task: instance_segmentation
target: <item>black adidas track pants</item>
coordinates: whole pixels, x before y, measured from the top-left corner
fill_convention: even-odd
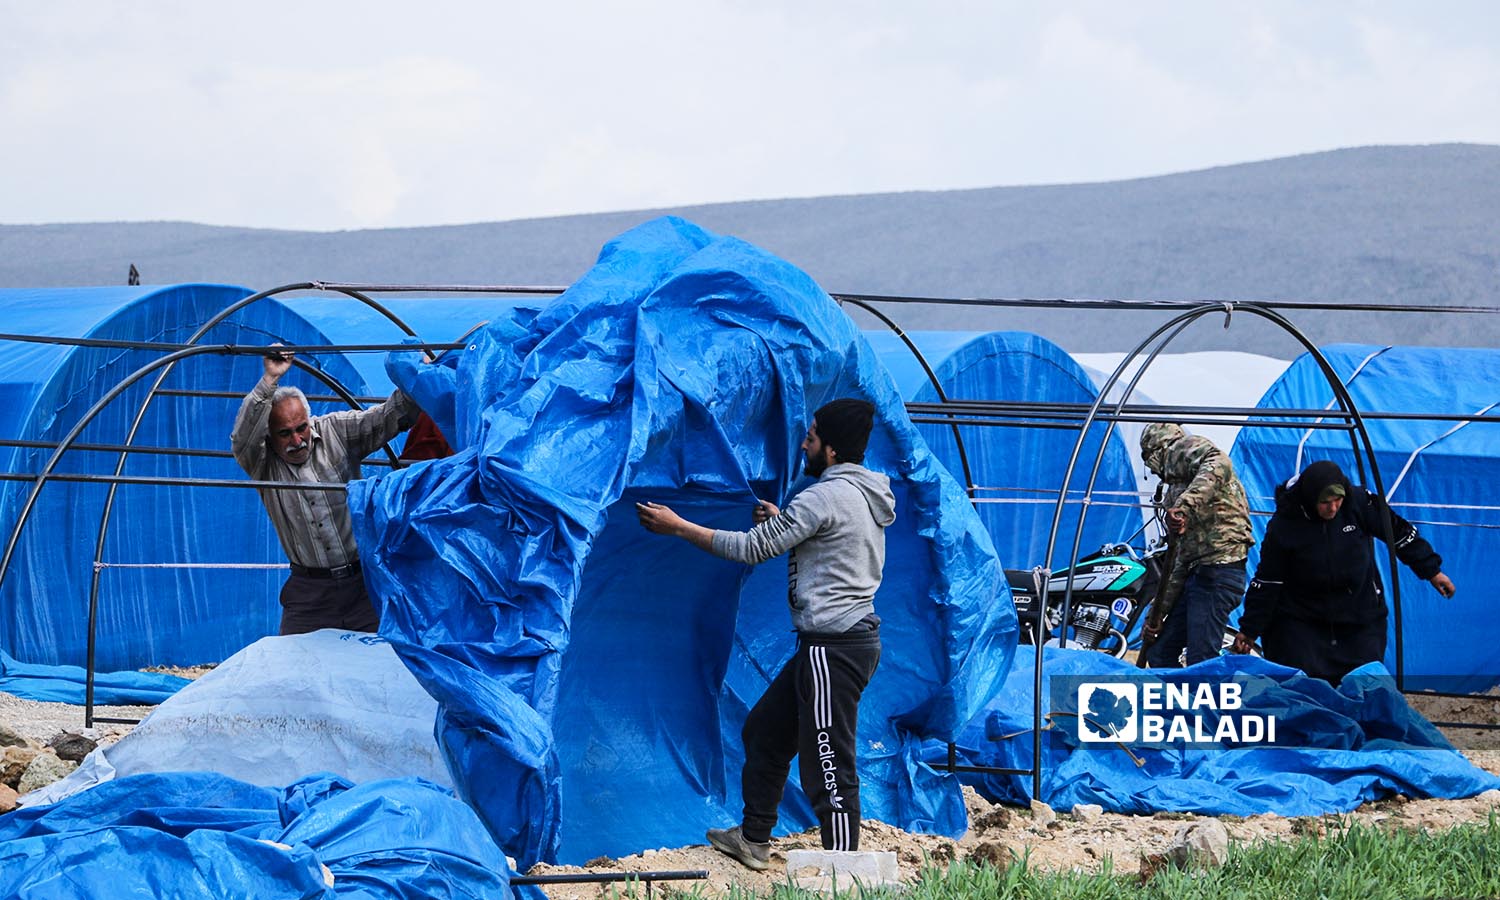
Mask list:
[[[819,820],[825,850],[858,850],[860,818],[859,781],[856,766],[856,736],[859,699],[879,663],[881,649],[877,619],[871,616],[843,634],[800,633],[796,653],[779,672],[748,716],[742,733],[747,759],[741,776],[744,805],[742,832],[746,839],[761,842],[769,840],[794,755],[798,757],[801,782]]]

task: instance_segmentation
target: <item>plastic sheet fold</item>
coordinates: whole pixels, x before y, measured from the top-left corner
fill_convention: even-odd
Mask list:
[[[866,464],[892,477],[898,505],[878,607],[886,653],[862,705],[859,737],[865,814],[907,828],[957,834],[966,826],[958,783],[920,761],[922,741],[953,736],[1000,683],[1015,645],[1015,619],[991,542],[965,496],[910,423],[895,384],[851,321],[804,273],[759,249],[668,217],[644,224],[606,245],[595,268],[541,312],[504,315],[473,336],[452,377],[455,456],[351,486],[351,509],[386,635],[440,705],[438,734],[459,785],[501,845],[524,865],[542,858],[569,862],[703,841],[703,829],[739,820],[739,729],[746,711],[793,648],[783,559],[749,569],[639,528],[632,506],[640,499],[661,501],[709,527],[747,529],[755,497],[784,504],[801,483],[800,442],[813,409],[841,395],[869,398],[879,410]],[[800,830],[813,822],[795,781],[783,806],[783,826]]]
[[[442,789],[417,779],[387,779],[356,786],[332,775],[315,775],[279,790],[255,787],[219,774],[179,772],[133,776],[108,783],[50,806],[23,809],[0,818],[0,896],[19,898],[175,897],[202,898],[467,897],[510,898],[508,861],[492,844],[471,810]]]
[[[1052,711],[1051,727],[1044,730],[1042,800],[1063,811],[1077,804],[1098,804],[1107,811],[1136,814],[1171,811],[1248,816],[1263,813],[1293,816],[1346,812],[1367,801],[1399,793],[1414,797],[1459,798],[1500,787],[1500,778],[1474,766],[1404,700],[1388,673],[1376,662],[1354,671],[1335,689],[1325,682],[1251,656],[1226,656],[1176,670],[1137,670],[1133,664],[1093,652],[1047,648],[1044,663],[1044,713]],[[1059,703],[1052,681],[1062,679],[1069,688],[1079,678],[1156,678],[1165,683],[1214,686],[1233,681],[1243,686],[1244,712],[1276,717],[1276,741],[1235,745],[1183,744],[1162,747],[1139,744],[1083,743],[1078,740],[1075,704]],[[1031,768],[1033,654],[1020,653],[1003,688],[983,713],[966,727],[958,743],[965,764],[1015,768]],[[995,802],[1025,805],[1033,798],[1031,776],[965,775],[982,794]],[[929,745],[929,758],[937,758],[943,749]]]

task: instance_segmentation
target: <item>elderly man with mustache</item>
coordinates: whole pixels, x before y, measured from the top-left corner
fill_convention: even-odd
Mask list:
[[[264,375],[242,402],[230,439],[235,459],[252,479],[266,481],[344,484],[361,476],[359,461],[412,424],[420,412],[415,402],[398,388],[385,402],[365,410],[346,410],[313,417],[303,391],[278,383],[292,365],[292,354],[272,351],[264,357]],[[374,633],[380,621],[366,590],[345,493],[339,491],[266,488],[258,489],[291,566],[291,574],[282,588],[280,634],[300,634],[329,627]]]

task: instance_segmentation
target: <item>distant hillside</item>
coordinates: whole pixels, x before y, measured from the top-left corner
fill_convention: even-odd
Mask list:
[[[801,266],[830,291],[932,296],[1200,299],[1278,299],[1370,303],[1500,305],[1500,147],[1479,144],[1350,149],[1122,182],[760,201],[459,226],[321,233],[151,223],[0,226],[0,287],[120,284],[134,262],[148,283],[203,281],[239,284],[256,289],[308,280],[417,283],[570,283],[590,266],[603,242],[647,218],[669,212],[760,245]],[[1127,350],[1163,318],[1157,313],[1058,313],[892,305],[887,311],[906,328],[1016,328],[1037,331],[1074,351]],[[1500,316],[1312,313],[1293,316],[1317,340],[1500,347]],[[1299,348],[1265,326],[1241,321],[1225,333],[1218,318],[1201,324],[1173,349],[1237,349],[1291,357]]]

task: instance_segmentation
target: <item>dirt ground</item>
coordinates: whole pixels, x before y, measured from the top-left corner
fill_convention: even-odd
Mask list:
[[[994,805],[965,788],[971,830],[959,839],[910,834],[880,822],[865,821],[861,839],[862,849],[896,852],[903,877],[913,877],[926,859],[941,863],[964,858],[1002,863],[1028,854],[1032,865],[1051,870],[1076,869],[1095,871],[1108,859],[1117,873],[1137,873],[1143,857],[1163,852],[1182,823],[1196,818],[1190,814],[1124,815],[1105,813],[1090,821],[1081,821],[1068,810],[1057,810],[1055,820],[1043,826],[1028,810]],[[1289,819],[1277,816],[1220,817],[1234,843],[1282,839],[1318,831],[1341,818],[1379,827],[1442,830],[1463,823],[1485,822],[1492,810],[1500,809],[1500,790],[1461,800],[1416,800],[1398,797],[1369,803],[1346,816]],[[658,888],[700,889],[710,895],[724,895],[733,884],[764,893],[787,880],[786,851],[819,847],[816,831],[773,840],[772,867],[765,873],[754,873],[706,846],[657,849],[618,859],[600,859],[585,867],[538,865],[529,874],[648,872],[707,870],[708,879],[657,883]],[[76,730],[81,723],[77,706],[22,701],[0,693],[0,721],[7,721],[20,733],[40,742],[60,730]],[[1500,723],[1500,690],[1494,700],[1407,696],[1414,707],[1433,722]],[[1479,767],[1500,775],[1500,730],[1443,727],[1446,736]],[[554,900],[584,900],[615,895],[619,884],[546,885],[543,892]],[[129,726],[104,726],[96,730],[101,743],[111,743],[129,730]],[[100,708],[99,714],[140,716],[149,710],[143,708]],[[165,670],[194,679],[212,667]]]
[[[926,858],[940,863],[960,859],[984,860],[1002,864],[1029,853],[1031,864],[1044,869],[1097,871],[1107,859],[1116,873],[1138,873],[1143,856],[1164,852],[1180,826],[1196,817],[1191,814],[1159,813],[1152,817],[1104,813],[1092,821],[1079,821],[1068,810],[1057,810],[1055,821],[1043,826],[1026,810],[992,804],[965,787],[971,828],[960,840],[907,833],[881,822],[865,821],[860,849],[896,852],[903,877],[914,877]],[[1267,814],[1250,817],[1219,816],[1234,844],[1283,839],[1321,831],[1341,818],[1376,827],[1442,830],[1464,823],[1483,823],[1500,804],[1500,790],[1461,800],[1420,800],[1398,797],[1368,803],[1344,817],[1288,818]],[[733,884],[763,893],[787,880],[786,851],[820,847],[816,830],[773,841],[772,867],[764,873],[753,872],[706,846],[658,849],[619,859],[601,859],[586,867],[538,865],[529,874],[591,873],[707,870],[706,881],[661,882],[656,886],[688,888],[699,883],[707,895],[725,894]],[[1412,697],[1413,705],[1433,721],[1500,722],[1500,698],[1494,701]],[[1444,732],[1477,766],[1500,775],[1500,732],[1444,727]],[[619,889],[619,885],[546,885],[543,891],[553,900],[591,900]]]

